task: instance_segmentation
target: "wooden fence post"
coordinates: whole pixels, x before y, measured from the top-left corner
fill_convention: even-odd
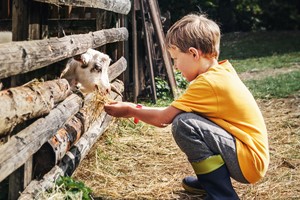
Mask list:
[[[133,0],[132,13],[132,45],[133,63],[133,82],[134,86],[133,97],[133,101],[136,102],[137,102],[137,98],[139,91],[139,84],[138,64],[138,54],[137,35],[137,31],[136,12],[136,8],[138,1],[139,0]]]
[[[159,8],[157,4],[157,0],[149,0],[148,2],[152,19],[153,19],[154,28],[159,41],[159,45],[161,49],[163,60],[167,71],[168,77],[172,92],[174,97],[178,97],[178,93],[175,78],[174,73],[172,67],[172,63],[169,55],[166,48],[165,43],[165,38],[161,22],[160,17]]]

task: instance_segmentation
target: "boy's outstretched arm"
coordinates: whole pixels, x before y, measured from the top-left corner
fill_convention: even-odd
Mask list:
[[[176,115],[177,115],[182,112],[182,111],[172,106],[165,107],[159,108],[145,107],[141,108],[137,108],[135,104],[127,102],[112,102],[114,103],[105,104],[104,108],[107,113],[115,117],[122,117],[126,118],[135,117],[145,122],[146,123],[159,127],[164,127],[168,125],[172,122]]]

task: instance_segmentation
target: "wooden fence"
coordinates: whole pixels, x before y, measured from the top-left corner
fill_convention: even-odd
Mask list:
[[[131,8],[131,0],[71,0],[11,0],[6,2],[12,9],[6,13],[11,16],[11,26],[14,42],[0,44],[0,81],[3,85],[3,89],[0,93],[0,182],[0,198],[9,199],[34,199],[38,192],[53,186],[55,180],[60,176],[71,175],[92,146],[112,121],[112,117],[103,112],[103,103],[110,99],[123,100],[118,94],[112,93],[108,96],[102,96],[97,93],[91,93],[84,97],[77,93],[72,92],[68,83],[65,79],[59,79],[59,73],[63,70],[65,62],[71,57],[83,53],[89,48],[99,49],[105,53],[109,53],[114,63],[109,68],[109,78],[112,84],[121,91],[125,90],[123,82],[116,79],[127,68],[127,61],[124,57],[124,41],[128,40],[128,32],[124,24],[124,18],[129,12]],[[50,37],[49,17],[58,8],[64,8],[70,16],[70,9],[82,8],[81,13],[88,9],[96,14],[96,23],[93,31],[80,33],[75,29],[76,34],[59,37]],[[111,17],[111,13],[116,13],[117,18],[113,27],[107,24],[107,19]],[[112,43],[113,49],[108,45]]]

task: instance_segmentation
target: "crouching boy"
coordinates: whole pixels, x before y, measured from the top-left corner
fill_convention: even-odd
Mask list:
[[[144,107],[140,110],[135,104],[127,102],[116,102],[105,105],[106,113],[116,117],[134,117],[155,126],[162,127],[172,123],[172,133],[177,144],[186,155],[194,170],[196,176],[185,177],[182,182],[184,189],[192,193],[207,193],[206,199],[240,199],[232,186],[230,177],[241,183],[254,183],[260,180],[266,173],[269,163],[269,156],[267,132],[263,117],[252,95],[239,78],[236,72],[228,60],[218,62],[220,39],[220,30],[217,24],[203,15],[189,14],[178,21],[168,30],[166,37],[166,45],[174,63],[174,67],[179,70],[190,84],[183,95],[172,102],[170,106],[161,108]]]

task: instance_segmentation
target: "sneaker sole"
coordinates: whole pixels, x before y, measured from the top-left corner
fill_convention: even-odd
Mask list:
[[[204,195],[206,194],[205,190],[201,189],[194,188],[187,185],[183,182],[182,181],[182,186],[185,190],[186,191],[192,194]]]

